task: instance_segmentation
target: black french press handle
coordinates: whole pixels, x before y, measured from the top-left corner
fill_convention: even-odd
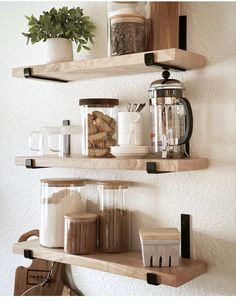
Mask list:
[[[179,97],[180,100],[184,107],[186,113],[185,122],[185,135],[181,138],[179,139],[178,144],[179,145],[186,144],[190,139],[192,134],[193,126],[193,118],[192,109],[189,101],[188,100],[188,99],[181,97]]]

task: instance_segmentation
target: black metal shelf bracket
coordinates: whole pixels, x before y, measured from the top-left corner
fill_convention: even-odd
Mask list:
[[[186,214],[181,214],[181,257],[184,258],[190,259],[190,215]]]
[[[185,15],[181,16],[179,16],[179,49],[186,50],[187,50],[187,16]]]
[[[24,257],[28,259],[34,259],[33,255],[33,251],[29,249],[24,249]]]
[[[149,53],[145,53],[144,56],[144,61],[146,66],[158,66],[156,67],[161,68],[165,70],[169,70],[172,69],[170,70],[181,71],[186,71],[186,69],[179,67],[171,65],[164,64],[155,62],[154,55],[155,54],[151,52]]]
[[[157,286],[161,284],[157,281],[157,275],[153,273],[147,273],[146,277],[147,283],[153,285]]]
[[[35,163],[35,160],[33,159],[26,159],[25,162],[25,167],[29,169],[35,169],[44,168],[48,168],[46,167],[37,167]]]
[[[147,162],[146,165],[146,170],[148,174],[159,174],[170,173],[173,171],[158,171],[157,165],[156,162]]]
[[[32,75],[32,69],[30,68],[24,68],[23,73],[24,73],[24,77],[27,79],[38,79],[42,80],[53,81],[66,83],[69,81],[60,79],[54,78],[49,78],[40,76]]]

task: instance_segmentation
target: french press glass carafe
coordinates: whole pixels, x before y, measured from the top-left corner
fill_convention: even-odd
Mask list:
[[[185,89],[182,83],[175,79],[169,79],[169,72],[167,71],[162,72],[163,79],[157,80],[151,83],[149,90],[151,121],[151,136],[152,154],[158,158],[174,158],[189,157],[189,141],[192,135],[193,121],[191,105],[187,99],[183,97],[183,92]]]

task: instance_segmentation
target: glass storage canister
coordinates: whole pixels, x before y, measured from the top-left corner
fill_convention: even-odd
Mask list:
[[[67,253],[77,255],[82,255],[95,253],[97,244],[97,215],[95,214],[89,213],[74,213],[65,215],[65,228],[64,251]]]
[[[130,183],[123,181],[103,181],[97,183],[98,187],[99,197],[100,210],[99,217],[99,246],[101,251],[111,253],[119,253],[128,251],[129,247],[130,239],[129,235],[130,227],[130,214],[129,210],[125,207],[125,191],[128,187]]]
[[[146,44],[145,21],[145,2],[123,2],[116,1],[108,3],[108,54],[109,56],[129,54],[134,53],[146,51]]]
[[[83,107],[82,120],[83,133],[82,134],[82,155],[86,157],[112,157],[110,150],[110,147],[116,145],[117,139],[117,112],[116,108],[119,104],[119,100],[110,98],[88,98],[86,99],[80,99],[79,104]]]
[[[40,244],[43,246],[53,248],[63,248],[64,244],[64,215],[69,213],[76,212],[86,212],[86,199],[85,194],[86,184],[86,180],[82,179],[73,179],[67,178],[65,179],[41,179],[41,213],[40,236]]]

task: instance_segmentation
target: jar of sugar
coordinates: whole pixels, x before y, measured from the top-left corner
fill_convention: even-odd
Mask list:
[[[41,179],[41,212],[40,235],[40,245],[51,248],[63,248],[64,244],[64,215],[71,213],[79,213],[86,212],[86,179],[75,179],[68,178],[64,179]]]

